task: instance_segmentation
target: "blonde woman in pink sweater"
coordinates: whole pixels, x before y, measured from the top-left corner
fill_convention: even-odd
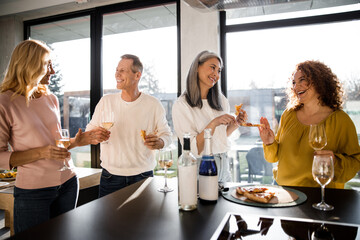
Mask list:
[[[35,40],[27,40],[22,42],[14,49],[4,78],[0,86],[0,168],[9,169],[16,167],[18,171],[14,191],[14,225],[15,233],[25,230],[58,215],[75,208],[78,194],[78,180],[73,170],[58,171],[63,165],[64,160],[70,160],[70,152],[66,149],[55,146],[55,133],[61,129],[59,105],[57,97],[48,91],[46,84],[54,71],[51,64],[50,49],[44,44]],[[96,144],[108,138],[109,134],[106,130],[100,128],[84,133],[79,130],[75,138],[71,139],[71,148],[91,144]]]

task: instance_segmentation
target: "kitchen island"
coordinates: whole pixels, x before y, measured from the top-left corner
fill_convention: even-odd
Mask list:
[[[102,198],[93,201],[26,231],[15,235],[10,239],[72,239],[81,240],[104,239],[108,240],[117,239],[211,239],[226,214],[231,213],[247,214],[271,217],[282,217],[300,219],[306,219],[310,221],[331,222],[335,224],[342,224],[354,226],[355,231],[360,224],[360,194],[355,190],[326,189],[326,202],[336,207],[333,211],[325,212],[312,208],[312,203],[320,201],[320,188],[291,187],[302,192],[307,196],[307,200],[301,204],[295,206],[270,208],[251,206],[235,203],[220,196],[216,204],[203,204],[199,202],[197,210],[190,212],[178,211],[177,178],[169,179],[168,184],[175,191],[164,194],[156,190],[164,184],[164,177],[154,177],[134,184]]]

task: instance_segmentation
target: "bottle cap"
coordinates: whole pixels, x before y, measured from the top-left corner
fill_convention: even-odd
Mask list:
[[[184,147],[183,145],[184,150],[190,150],[190,134],[188,133],[184,133],[183,137],[184,143]]]

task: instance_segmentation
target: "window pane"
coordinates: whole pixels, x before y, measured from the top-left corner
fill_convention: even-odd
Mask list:
[[[68,20],[52,22],[44,24],[31,26],[31,38],[41,40],[48,44],[53,51],[52,61],[54,69],[56,73],[51,77],[49,88],[59,99],[61,114],[61,123],[63,128],[68,128],[70,132],[71,137],[74,137],[79,128],[85,129],[87,123],[89,118],[90,108],[90,16],[84,16],[84,17],[68,19]],[[75,166],[80,167],[90,167],[91,158],[90,153],[90,146],[73,148],[71,152]]]
[[[139,83],[139,87],[140,91],[152,95],[161,101],[166,111],[168,122],[173,131],[171,111],[173,103],[176,99],[177,87],[177,39],[176,16],[176,4],[167,4],[160,6],[104,15],[103,22],[103,77],[104,95],[109,93],[120,92],[116,88],[115,71],[118,63],[122,55],[127,54],[133,54],[139,57],[144,66],[142,77]],[[177,138],[173,135],[173,143],[176,148],[177,145]],[[176,168],[176,163],[174,163],[172,168]],[[174,152],[174,157],[178,154]]]
[[[244,108],[249,116],[249,122],[258,123],[261,116],[268,118],[272,129],[276,131],[281,115],[286,105],[286,99],[284,91],[288,80],[297,63],[307,60],[318,60],[328,65],[343,83],[347,95],[347,99],[344,105],[344,110],[352,119],[356,127],[358,135],[360,134],[360,99],[359,95],[360,79],[360,69],[358,65],[360,58],[360,20],[345,22],[272,29],[227,33],[226,37],[227,51],[227,82],[230,105],[233,110],[235,104],[244,103]],[[232,134],[233,158],[239,160],[240,170],[243,175],[243,180],[248,179],[247,171],[249,167],[245,158],[247,151],[257,146],[261,147],[259,134],[257,128],[246,128],[240,127],[241,135]],[[238,168],[234,168],[235,178],[240,176]]]

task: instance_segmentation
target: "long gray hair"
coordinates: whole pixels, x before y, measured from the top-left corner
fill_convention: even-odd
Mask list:
[[[198,75],[198,67],[208,60],[212,58],[217,58],[220,63],[220,67],[222,68],[223,62],[220,56],[215,53],[208,51],[203,51],[198,54],[192,63],[187,76],[186,85],[186,89],[184,93],[187,103],[192,107],[198,107],[201,109],[203,105],[202,101]],[[208,102],[211,108],[219,111],[223,110],[220,99],[220,93],[221,91],[218,82],[211,88],[210,87],[207,97]]]

